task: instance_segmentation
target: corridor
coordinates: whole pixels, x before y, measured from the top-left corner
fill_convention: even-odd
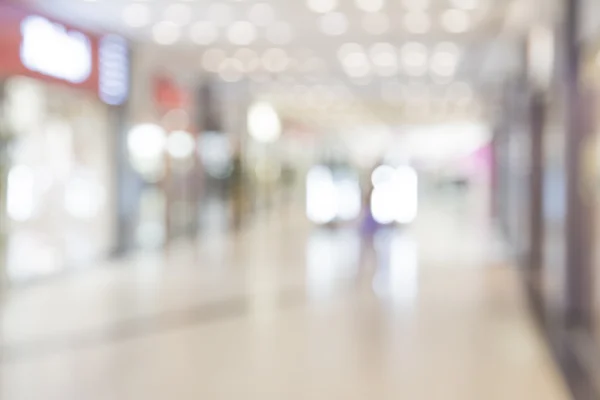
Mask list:
[[[510,265],[488,222],[469,207],[460,210],[444,204],[426,204],[414,226],[388,234],[380,240],[379,268],[373,259],[358,267],[360,241],[352,228],[333,230],[313,228],[296,212],[276,212],[258,218],[236,235],[204,235],[194,243],[183,241],[172,245],[166,253],[144,253],[84,271],[78,271],[10,290],[3,299],[0,362],[0,399],[9,400],[226,399],[411,399],[422,400],[568,399],[567,390],[526,308],[517,270]]]

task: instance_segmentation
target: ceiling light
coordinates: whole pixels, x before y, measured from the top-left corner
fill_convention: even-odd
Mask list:
[[[281,136],[282,126],[281,121],[277,112],[270,103],[260,102],[252,105],[248,110],[247,123],[248,132],[254,139],[260,142],[267,143],[274,142]]]
[[[412,76],[422,76],[427,72],[428,51],[426,46],[417,42],[411,42],[406,44],[401,48],[400,55],[402,64],[406,73]]]
[[[310,10],[319,13],[327,13],[332,11],[336,9],[338,1],[336,0],[307,0],[307,5]]]
[[[339,12],[332,12],[321,16],[319,23],[321,31],[326,34],[332,36],[338,36],[343,34],[347,31],[348,27],[348,19],[343,13]]]
[[[348,54],[343,58],[342,62],[344,69],[348,76],[355,78],[359,78],[369,76],[371,69],[369,61],[365,53],[361,52],[356,52]]]
[[[382,10],[384,6],[385,2],[385,0],[355,0],[356,6],[360,9],[366,12],[378,12]]]
[[[368,34],[375,35],[381,35],[385,33],[389,30],[389,19],[386,14],[382,13],[368,13],[363,16],[362,23],[363,28]]]
[[[444,12],[441,17],[441,23],[444,28],[449,32],[454,33],[460,33],[464,32],[468,30],[470,26],[470,22],[469,15],[464,11],[456,9],[451,9]]]
[[[400,53],[403,64],[409,66],[418,66],[427,64],[428,55],[428,51],[426,46],[421,43],[414,42],[407,43],[401,48]]]
[[[223,80],[227,82],[236,82],[242,79],[243,75],[243,67],[242,63],[238,60],[234,58],[227,58],[220,63],[218,70],[219,77]]]
[[[141,4],[130,4],[123,9],[122,16],[123,21],[129,26],[137,28],[147,25],[150,21],[151,14],[148,6]]]
[[[230,26],[227,31],[227,37],[229,41],[233,44],[238,45],[247,45],[253,42],[256,38],[257,34],[255,26],[251,23],[246,21],[237,21]]]
[[[430,68],[432,73],[442,77],[449,77],[453,75],[456,71],[458,60],[458,58],[455,54],[441,51],[442,52],[436,52],[432,55]]]
[[[288,23],[280,21],[268,26],[266,30],[266,36],[267,40],[274,44],[281,45],[287,44],[292,41],[293,34],[291,26]]]
[[[180,26],[171,21],[163,21],[154,25],[152,32],[155,42],[162,45],[169,45],[174,43],[178,41],[181,35],[181,31]]]
[[[191,40],[195,43],[199,45],[208,45],[216,41],[218,34],[218,30],[214,23],[207,21],[200,21],[193,24],[190,29],[190,34]]]
[[[431,22],[430,18],[428,14],[422,11],[410,11],[405,15],[403,20],[405,28],[409,33],[418,34],[423,34],[428,32],[431,28]]]
[[[202,67],[206,70],[212,72],[217,72],[219,67],[222,62],[226,57],[226,53],[222,49],[218,49],[214,48],[215,49],[210,49],[205,52],[202,58]]]
[[[410,10],[424,10],[428,8],[429,6],[429,0],[403,0],[403,3],[404,7]]]
[[[181,130],[177,130],[179,131],[174,131],[169,134],[166,141],[166,149],[168,153],[172,158],[177,159],[185,159],[193,155],[196,148],[196,143],[194,138],[191,133]]]
[[[207,19],[213,22],[219,26],[225,27],[229,25],[233,22],[234,16],[234,12],[231,6],[227,4],[218,2],[219,3],[212,3],[208,8],[206,13],[207,15]]]
[[[377,43],[370,48],[370,57],[373,64],[378,75],[387,77],[396,75],[398,72],[398,61],[395,47],[389,43]]]
[[[274,9],[269,4],[265,3],[258,3],[253,5],[250,9],[248,13],[248,20],[255,24],[257,26],[267,26],[273,23],[276,17]]]
[[[191,9],[189,5],[179,3],[175,3],[168,6],[165,10],[164,16],[166,20],[170,21],[178,25],[182,26],[188,24],[190,21],[192,13]]]

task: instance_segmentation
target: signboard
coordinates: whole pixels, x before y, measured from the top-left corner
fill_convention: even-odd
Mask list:
[[[123,39],[117,40],[115,35],[99,37],[51,20],[41,15],[33,14],[22,8],[0,2],[0,73],[0,77],[22,75],[45,81],[59,83],[97,93],[103,101],[109,104],[120,104],[127,98],[129,82],[128,78],[129,70],[127,45]]]

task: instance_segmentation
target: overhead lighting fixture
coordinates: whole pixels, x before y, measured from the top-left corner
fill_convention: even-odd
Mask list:
[[[428,32],[431,28],[431,20],[429,16],[426,12],[420,11],[411,11],[405,14],[403,21],[405,28],[409,33],[418,34],[424,34]]]
[[[148,6],[143,4],[128,4],[123,10],[122,14],[122,18],[125,24],[131,27],[137,28],[145,26],[149,24],[151,18],[151,14],[150,10]]]
[[[428,52],[427,47],[421,43],[415,42],[409,42],[402,47],[400,51],[400,56],[404,71],[409,75],[414,76],[422,76],[427,72]]]
[[[257,34],[256,27],[251,23],[247,21],[237,21],[230,26],[227,31],[227,37],[230,42],[235,45],[247,45],[255,41]]]
[[[307,5],[310,10],[317,13],[326,13],[334,11],[337,7],[338,3],[338,0],[307,0]]]
[[[348,27],[348,20],[344,13],[338,12],[331,12],[333,13],[328,13],[321,16],[319,22],[320,28],[323,33],[327,35],[334,36],[338,36],[343,34],[347,31]]]
[[[178,25],[183,26],[188,24],[191,19],[192,11],[189,5],[178,3],[169,5],[165,10],[164,15],[165,20],[170,21]]]
[[[253,5],[250,9],[248,13],[248,20],[257,26],[262,27],[270,25],[274,22],[276,17],[275,12],[273,8],[270,4],[264,3],[258,3]]]
[[[199,45],[208,45],[215,42],[218,37],[218,30],[214,23],[207,21],[200,21],[193,24],[190,29],[190,34],[191,40],[195,43]]]
[[[388,77],[396,75],[399,71],[398,60],[395,47],[389,43],[377,43],[372,46],[370,50],[370,57],[376,73],[381,76]]]
[[[388,16],[386,14],[377,12],[379,13],[368,13],[363,16],[362,23],[363,28],[368,34],[375,35],[380,35],[384,34],[389,31],[389,27],[390,25]]]
[[[173,44],[178,41],[181,35],[181,30],[180,26],[175,23],[171,21],[163,21],[158,23],[154,26],[152,31],[155,42],[162,45],[169,45]]]
[[[470,27],[470,20],[469,16],[465,11],[457,9],[451,9],[444,12],[441,17],[441,23],[444,28],[449,32],[454,33],[462,33],[467,31]]]
[[[278,45],[282,45],[290,43],[293,37],[293,32],[291,26],[285,22],[281,21],[270,25],[266,28],[266,37],[268,41],[274,44]]]
[[[372,12],[370,13],[378,12],[382,10],[385,4],[385,0],[355,0],[356,6],[360,9],[366,12]]]
[[[248,132],[252,138],[261,143],[271,143],[277,141],[281,135],[282,127],[280,118],[276,111],[270,103],[264,102],[259,102],[252,105],[248,110],[247,123]]]

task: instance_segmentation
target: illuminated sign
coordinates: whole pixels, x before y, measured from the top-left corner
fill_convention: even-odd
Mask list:
[[[50,21],[40,16],[28,16],[21,23],[22,42],[20,48],[20,56],[22,64],[29,70],[76,84],[86,81],[92,73],[92,48],[90,40],[84,33],[68,29],[64,26]]]
[[[115,35],[107,35],[101,39],[99,47],[99,97],[106,103],[112,105],[120,105],[128,98],[129,78],[129,63],[127,42],[119,36]]]

